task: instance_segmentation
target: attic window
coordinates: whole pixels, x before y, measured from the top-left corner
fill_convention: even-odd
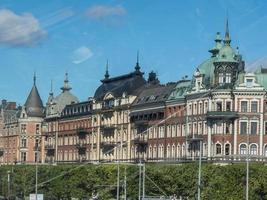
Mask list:
[[[253,81],[253,79],[249,78],[248,79],[247,77],[246,82],[247,87],[252,87]]]
[[[226,58],[226,55],[224,54],[223,53],[222,58]]]

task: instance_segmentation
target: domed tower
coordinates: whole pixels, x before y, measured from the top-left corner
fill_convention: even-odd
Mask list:
[[[223,41],[224,43],[222,47],[220,49],[217,55],[217,58],[214,63],[214,87],[219,88],[232,88],[234,85],[238,77],[240,58],[230,44],[231,42],[229,31],[228,20],[227,18],[226,24],[226,28],[225,37]]]

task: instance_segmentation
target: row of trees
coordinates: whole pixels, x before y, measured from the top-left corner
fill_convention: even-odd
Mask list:
[[[108,164],[102,165],[68,165],[46,166],[39,166],[38,169],[39,184],[38,189],[39,193],[43,193],[45,199],[53,200],[60,199],[70,199],[73,197],[80,199],[90,199],[92,192],[95,191],[99,194],[100,199],[111,199],[116,198],[117,170],[117,165]],[[164,194],[171,195],[175,194],[182,197],[190,199],[195,199],[197,191],[197,183],[198,165],[194,163],[180,165],[152,164],[146,164],[146,173],[147,177],[145,183],[146,195],[151,196],[159,196]],[[204,164],[202,170],[202,174],[201,193],[202,199],[221,199],[238,200],[243,199],[245,195],[246,173],[246,168],[244,164],[238,164],[222,166],[209,164]],[[8,196],[8,185],[7,176],[9,170],[10,172],[10,193],[12,197],[22,197],[23,199],[35,191],[35,166],[16,165],[18,166],[0,166],[0,196]],[[251,199],[255,200],[260,199],[267,199],[267,167],[261,164],[251,164],[250,169],[249,194]],[[120,164],[120,195],[124,196],[124,176],[126,171],[127,183],[127,199],[138,199],[139,168],[135,165],[126,165]]]

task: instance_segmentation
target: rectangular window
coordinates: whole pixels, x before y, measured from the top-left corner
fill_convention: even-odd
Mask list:
[[[22,162],[26,162],[27,161],[26,152],[21,152],[21,160]]]
[[[240,134],[247,134],[247,122],[240,122]]]
[[[257,134],[257,122],[251,122],[251,135],[253,135]]]
[[[231,83],[231,73],[226,73],[226,81],[224,82],[228,83]]]
[[[36,124],[36,134],[39,134],[40,132],[40,124]]]
[[[224,82],[224,77],[223,73],[219,73],[219,84],[225,83]]]
[[[226,111],[231,111],[231,102],[226,102]]]
[[[251,112],[256,113],[258,109],[258,102],[256,101],[252,101],[251,104]]]
[[[230,134],[230,123],[228,122],[226,122],[226,128],[225,132],[226,130],[226,134]]]
[[[21,133],[26,133],[26,124],[21,124]]]
[[[265,135],[267,135],[267,122],[265,122]]]
[[[241,101],[241,112],[247,112],[247,101]]]
[[[217,111],[222,111],[222,102],[218,102],[216,103],[217,109]]]
[[[27,146],[27,140],[26,139],[22,139],[21,142],[21,147],[26,148]]]

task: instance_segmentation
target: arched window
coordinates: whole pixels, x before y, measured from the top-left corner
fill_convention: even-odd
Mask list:
[[[250,155],[257,155],[257,145],[256,144],[252,144],[250,147]]]
[[[247,153],[247,151],[246,144],[241,144],[240,147],[240,154],[242,155],[246,155]]]
[[[216,147],[216,155],[222,154],[221,153],[221,144],[218,144],[217,142]]]
[[[230,144],[226,144],[225,147],[225,155],[230,155]]]

